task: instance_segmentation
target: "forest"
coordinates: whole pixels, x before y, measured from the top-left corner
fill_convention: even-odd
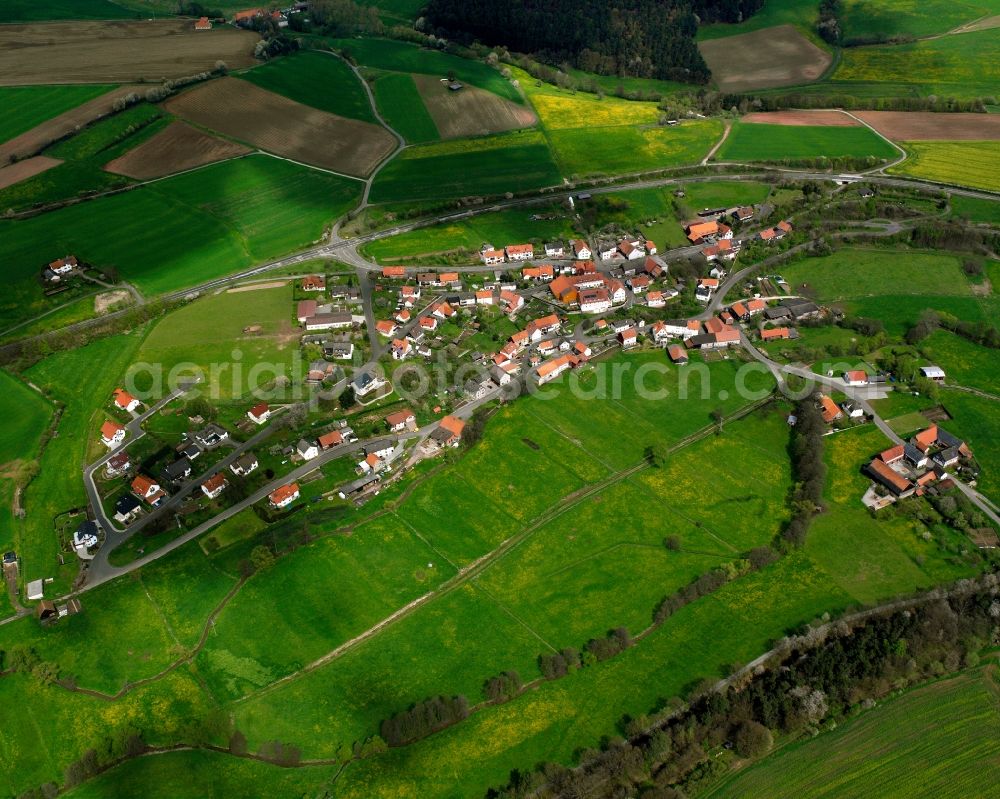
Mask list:
[[[698,23],[719,21],[734,22],[745,18],[762,8],[763,0],[512,0],[503,4],[487,0],[431,0],[425,11],[425,22],[440,35],[467,43],[477,41],[492,46],[503,46],[553,64],[568,63],[574,67],[598,74],[665,79],[706,84],[711,74],[694,43]]]

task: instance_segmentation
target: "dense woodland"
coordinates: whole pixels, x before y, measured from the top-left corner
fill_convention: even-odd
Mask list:
[[[575,67],[600,74],[657,78],[699,83],[708,82],[710,73],[695,44],[695,36],[699,22],[723,21],[735,23],[762,8],[763,0],[511,0],[502,4],[491,0],[431,0],[425,11],[425,21],[441,35],[468,43],[476,40],[492,46],[501,45],[518,52],[529,53],[549,63],[568,63]]]

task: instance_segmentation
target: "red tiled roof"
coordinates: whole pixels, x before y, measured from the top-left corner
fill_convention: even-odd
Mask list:
[[[788,339],[790,336],[790,330],[786,327],[779,327],[781,328],[766,329],[761,331],[761,339],[765,341],[779,339]]]
[[[399,411],[388,414],[385,418],[386,422],[392,427],[406,423],[410,420],[415,419],[413,412],[408,409]]]
[[[386,278],[405,278],[406,274],[406,268],[402,266],[389,266],[382,269],[382,276]]]
[[[449,415],[442,418],[439,423],[439,427],[452,434],[452,436],[460,436],[465,426],[465,421],[462,420],[452,415]]]
[[[260,417],[269,411],[269,405],[265,402],[261,402],[254,406],[250,410],[250,414],[256,417]]]
[[[842,416],[842,411],[832,399],[827,395],[823,394],[820,398],[823,418],[825,422],[829,423]]]
[[[879,459],[874,459],[869,464],[869,469],[881,478],[886,483],[897,489],[900,493],[911,487],[910,482]]]
[[[338,431],[331,431],[319,436],[318,442],[323,449],[338,445],[343,442],[343,435]]]
[[[114,392],[115,403],[122,409],[127,409],[130,404],[135,401],[134,397],[123,389],[118,387]]]
[[[206,480],[202,485],[204,489],[210,492],[213,492],[225,486],[226,482],[225,476],[220,471]]]
[[[101,431],[101,435],[105,438],[109,440],[113,439],[118,432],[125,429],[123,426],[111,421],[106,421],[102,424]]]
[[[273,491],[269,496],[270,501],[276,505],[296,495],[299,490],[298,484],[295,482],[281,486]]]
[[[903,459],[904,454],[904,449],[903,445],[897,445],[880,453],[879,458],[887,464]]]

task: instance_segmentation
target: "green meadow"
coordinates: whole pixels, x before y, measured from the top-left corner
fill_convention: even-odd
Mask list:
[[[342,52],[360,65],[396,72],[430,74],[443,77],[451,73],[460,81],[485,89],[514,102],[523,103],[523,98],[516,88],[495,69],[482,62],[466,59],[436,50],[429,50],[413,44],[387,39],[364,38],[360,39],[337,39],[327,40],[330,45]]]
[[[0,88],[0,104],[4,109],[4,113],[0,119],[0,142],[4,142],[30,130],[41,123],[97,97],[115,87],[111,85],[66,85],[62,86],[32,86]],[[6,4],[5,12],[9,11]]]
[[[849,41],[855,39],[873,40],[877,37],[909,36],[922,37],[943,33],[986,16],[1000,14],[1000,3],[995,0],[909,0],[880,0],[876,3],[869,0],[846,0],[841,18],[844,38]]]
[[[393,202],[411,199],[444,198],[491,195],[532,190],[560,184],[561,177],[541,133],[530,131],[475,139],[464,139],[410,147],[402,152],[379,172],[372,187],[371,198],[373,202]]]
[[[952,215],[974,222],[986,223],[1000,226],[1000,202],[996,201],[952,195],[950,201]]]
[[[31,463],[37,460],[40,440],[51,418],[53,410],[49,402],[22,382],[7,372],[0,370],[0,412],[8,422],[0,432],[0,505],[4,509],[0,513],[0,550],[7,551],[13,547],[16,521],[13,514],[15,488],[26,476]]]
[[[922,353],[933,363],[940,366],[945,370],[948,382],[983,391],[1000,396],[1000,368],[997,363],[997,351],[979,345],[948,331],[938,330],[920,342],[919,347]]]
[[[997,678],[993,666],[923,685],[895,698],[891,698],[813,738],[791,742],[763,760],[744,769],[706,795],[723,799],[764,795],[778,799],[790,799],[813,794],[819,785],[830,795],[848,799],[863,799],[874,795],[902,797],[916,793],[955,798],[982,795],[995,780],[1000,749],[994,731],[1000,721],[997,706]]]
[[[263,155],[221,163],[124,193],[76,205],[17,222],[0,220],[0,252],[10,281],[6,297],[0,305],[0,319],[14,324],[47,308],[35,277],[42,264],[69,252],[99,268],[112,267],[146,294],[171,292],[216,278],[316,242],[329,222],[354,205],[362,184]]]
[[[817,0],[767,0],[763,8],[743,22],[738,24],[717,23],[699,26],[697,36],[698,40],[708,40],[756,31],[765,28],[788,24],[796,25],[809,37],[821,42],[814,32],[817,13]]]
[[[104,19],[122,19],[139,18],[141,13],[109,0],[47,0],[43,4],[29,0],[5,0],[3,5],[4,23],[17,22]]]
[[[405,138],[408,143],[421,143],[440,140],[440,136],[436,126],[421,98],[412,76],[408,74],[396,73],[381,73],[375,78],[371,86],[381,114],[388,124]]]
[[[968,442],[981,469],[976,488],[987,496],[995,503],[1000,503],[1000,420],[997,413],[998,401],[957,391],[942,392],[942,402],[953,418],[942,424],[951,432]]]
[[[377,124],[367,93],[349,66],[339,58],[330,54],[312,51],[303,51],[268,62],[239,74],[239,77],[267,90],[280,94],[300,103],[341,116]]]
[[[753,161],[778,161],[827,157],[831,158],[844,157],[865,158],[870,156],[887,160],[898,156],[898,152],[888,143],[866,127],[818,126],[789,126],[755,123],[735,122],[732,130],[716,156],[716,160]]]
[[[782,268],[782,273],[794,292],[807,295],[822,303],[838,303],[854,315],[880,318],[890,333],[900,335],[919,320],[920,314],[927,309],[936,309],[952,313],[966,319],[982,319],[983,312],[961,267],[960,259],[951,255],[917,252],[897,252],[882,250],[845,249],[828,256],[799,261]]]

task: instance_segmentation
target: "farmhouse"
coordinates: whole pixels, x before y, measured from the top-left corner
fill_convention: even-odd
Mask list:
[[[761,340],[766,342],[769,341],[787,339],[791,338],[791,330],[787,327],[780,327],[776,328],[763,329],[760,334],[761,336]]]
[[[351,327],[353,323],[352,314],[345,312],[340,312],[336,313],[318,313],[306,319],[305,320],[305,329],[309,331],[321,330],[340,329]]]
[[[301,289],[304,291],[324,291],[326,287],[325,278],[319,275],[308,275],[301,280]]]
[[[268,403],[262,402],[255,405],[249,410],[247,412],[247,417],[256,424],[261,425],[267,422],[270,417],[271,413]]]
[[[68,274],[79,265],[75,256],[70,255],[56,260],[48,264],[48,270],[55,275],[57,279]]]
[[[669,356],[674,363],[679,365],[683,365],[689,363],[689,357],[684,349],[679,345],[676,344],[668,346],[667,351]]]
[[[430,434],[430,440],[437,446],[442,448],[447,446],[456,447],[460,444],[461,436],[465,426],[464,421],[452,415],[449,415],[442,418],[439,422],[437,428]]]
[[[271,506],[277,509],[286,507],[300,497],[298,484],[294,482],[282,486],[278,488],[269,495],[269,502]]]
[[[912,483],[902,475],[894,470],[880,458],[875,458],[868,465],[866,469],[870,476],[897,497],[903,497],[911,495],[915,489]]]
[[[119,446],[124,440],[126,433],[126,428],[110,420],[103,423],[101,429],[101,439],[105,446],[112,448]]]
[[[114,402],[117,407],[130,413],[135,411],[140,406],[141,402],[122,388],[116,388],[113,394],[114,398]]]
[[[848,370],[843,375],[843,380],[847,385],[857,387],[869,385],[869,376],[864,370]]]
[[[409,409],[402,410],[389,414],[384,418],[391,432],[400,432],[404,430],[408,430],[412,431],[417,430],[415,414]]]
[[[530,260],[534,254],[533,244],[516,244],[514,245],[506,245],[505,252],[508,260],[513,262],[518,261]]]
[[[223,472],[217,473],[201,484],[201,490],[208,499],[215,499],[221,494],[228,484]]]
[[[296,316],[299,323],[302,324],[315,315],[317,311],[318,303],[314,300],[303,300],[298,303]]]
[[[820,394],[819,403],[824,422],[828,424],[842,417],[843,413],[834,401],[826,394]]]

